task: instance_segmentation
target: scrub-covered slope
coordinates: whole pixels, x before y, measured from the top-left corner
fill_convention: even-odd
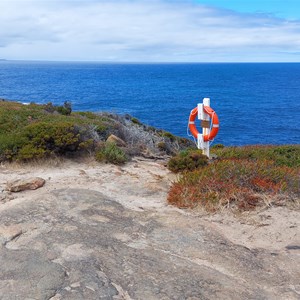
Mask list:
[[[155,156],[161,156],[172,153],[191,145],[190,141],[186,139],[177,137],[168,132],[141,124],[137,119],[128,115],[122,116],[106,113],[95,114],[90,112],[72,112],[71,104],[67,103],[61,106],[55,106],[50,103],[43,105],[38,105],[33,103],[26,105],[20,103],[7,101],[0,101],[0,161],[25,161],[56,156],[75,156],[89,154],[100,151],[105,152],[107,145],[100,142],[106,142],[109,135],[114,135],[123,140],[124,144],[116,142],[117,146],[123,146],[121,150],[115,147],[109,151],[118,152],[122,152],[127,159],[134,155]]]

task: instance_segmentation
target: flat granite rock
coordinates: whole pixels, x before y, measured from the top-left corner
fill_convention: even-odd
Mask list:
[[[33,199],[0,212],[0,218],[3,224],[19,224],[22,228],[22,234],[6,243],[1,249],[0,299],[92,299],[139,299],[144,300],[195,299],[299,299],[300,270],[295,262],[300,258],[287,256],[283,253],[271,253],[263,249],[252,250],[232,243],[216,232],[199,224],[197,218],[184,216],[174,210],[167,213],[148,211],[139,212],[127,209],[117,202],[98,192],[84,189],[59,189],[47,194],[41,199]]]
[[[39,253],[35,251],[19,250],[10,251],[4,247],[0,249],[0,264],[1,268],[0,277],[0,299],[4,300],[21,299],[49,299],[56,294],[56,291],[64,284],[66,273],[61,265],[48,261]]]

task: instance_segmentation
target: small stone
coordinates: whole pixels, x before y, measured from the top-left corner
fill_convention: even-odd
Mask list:
[[[34,177],[32,178],[24,179],[14,180],[16,181],[11,181],[7,183],[7,190],[11,192],[18,192],[26,190],[34,190],[41,187],[45,184],[45,180],[42,178],[38,177]]]
[[[112,134],[113,135],[111,135],[107,138],[106,142],[110,142],[114,143],[118,146],[122,147],[126,147],[126,142],[122,140],[122,139]]]

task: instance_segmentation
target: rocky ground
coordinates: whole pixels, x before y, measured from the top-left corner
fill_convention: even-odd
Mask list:
[[[167,205],[166,198],[169,186],[176,177],[165,168],[163,161],[137,158],[123,167],[96,163],[92,160],[83,162],[65,161],[50,165],[3,165],[0,169],[0,184],[2,189],[0,207],[0,300],[17,299],[141,299],[146,300],[159,299],[300,299],[300,212],[281,207],[272,207],[266,210],[234,216],[225,211],[214,215],[209,215],[201,211],[180,210]],[[9,181],[37,176],[45,179],[45,184],[40,189],[9,193],[5,190]]]

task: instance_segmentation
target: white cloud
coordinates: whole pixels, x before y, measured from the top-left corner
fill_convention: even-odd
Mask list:
[[[197,4],[191,1],[168,1],[164,0],[144,1],[125,0],[121,1],[20,1],[12,0],[8,1],[0,1],[0,16],[2,24],[0,28],[0,57],[11,59],[83,60],[144,61],[280,61],[299,60],[300,44],[300,21],[289,21],[262,14],[239,14],[232,11],[214,8]]]

